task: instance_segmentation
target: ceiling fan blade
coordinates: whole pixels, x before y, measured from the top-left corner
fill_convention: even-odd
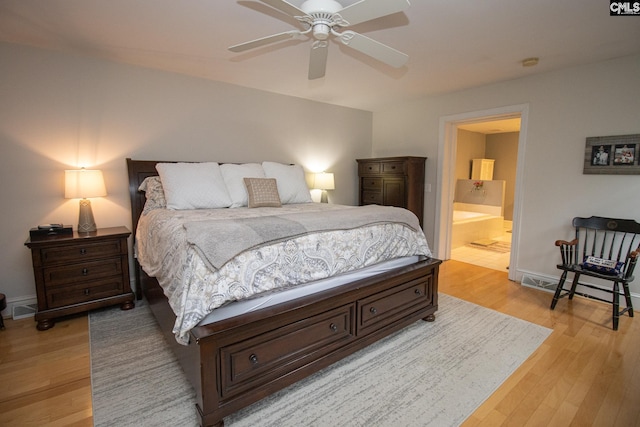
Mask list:
[[[339,40],[344,44],[367,55],[391,66],[398,68],[406,64],[408,59],[408,55],[363,35],[352,31],[344,31],[339,36]]]
[[[409,0],[362,0],[344,8],[335,14],[338,15],[346,22],[346,25],[353,25],[406,10],[410,5]]]
[[[308,78],[310,80],[321,78],[325,76],[327,58],[328,50],[328,41],[315,41],[312,46],[310,54],[310,58]]]
[[[306,16],[307,14],[303,11],[297,7],[290,3],[284,0],[259,0],[262,2],[289,15],[294,16]]]
[[[294,30],[268,36],[251,41],[235,45],[228,48],[231,52],[241,52],[276,42],[293,38],[299,35],[301,32]]]

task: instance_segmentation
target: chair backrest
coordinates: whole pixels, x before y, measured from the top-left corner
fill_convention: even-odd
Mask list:
[[[578,239],[578,247],[574,254],[575,256],[574,263],[578,264],[582,262],[586,256],[593,256],[605,259],[626,262],[630,252],[634,251],[640,247],[640,224],[633,220],[598,217],[594,216],[588,218],[584,218],[578,217],[574,218],[572,223],[575,228],[576,239]]]

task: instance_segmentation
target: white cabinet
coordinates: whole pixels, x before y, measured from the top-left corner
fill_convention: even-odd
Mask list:
[[[492,180],[493,178],[494,162],[496,161],[493,159],[472,159],[472,167],[471,180]]]

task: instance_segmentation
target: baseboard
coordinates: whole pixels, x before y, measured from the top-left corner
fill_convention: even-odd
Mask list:
[[[526,271],[518,271],[518,282],[520,282],[522,286],[529,287],[545,291],[551,293],[555,292],[559,281],[559,277],[543,275]],[[590,289],[592,294],[609,301],[611,298],[611,294],[604,291],[600,292],[598,290]],[[634,308],[640,307],[640,293],[631,292],[631,298]],[[606,289],[604,285],[581,280],[581,282],[604,289]],[[620,303],[624,306],[624,301]]]

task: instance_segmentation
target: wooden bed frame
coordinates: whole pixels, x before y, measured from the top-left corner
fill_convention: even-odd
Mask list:
[[[156,280],[146,275],[135,259],[136,293],[140,299],[143,294],[196,392],[196,407],[202,426],[224,426],[224,417],[308,376],[381,339],[419,320],[433,321],[438,307],[438,275],[440,259],[424,258],[413,264],[325,291],[203,326],[195,327],[191,332],[191,345],[184,346],[177,343],[172,332],[175,316]],[[156,175],[156,161],[139,161],[127,159],[132,210],[132,224],[134,232],[145,201],[144,193],[138,191],[138,187],[146,177]]]

